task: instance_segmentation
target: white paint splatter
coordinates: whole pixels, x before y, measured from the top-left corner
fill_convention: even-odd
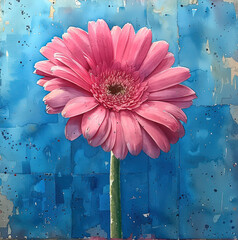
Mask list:
[[[90,234],[91,237],[100,236],[100,238],[107,238],[107,234],[101,227],[101,225],[97,225],[96,227],[92,228],[88,229],[90,230],[85,231]]]
[[[0,194],[0,217],[1,215],[0,220],[0,228],[4,228],[7,227],[7,226],[9,222],[9,216],[12,216],[13,212],[13,202],[7,199],[5,195]]]
[[[234,105],[230,105],[230,112],[234,121],[238,124],[238,106]]]
[[[197,11],[197,9],[192,9],[192,11],[193,17],[194,17]]]
[[[198,0],[181,0],[181,5],[185,6],[190,5],[194,5],[194,4],[198,5]]]
[[[75,3],[77,7],[80,7],[81,5],[82,4],[78,1],[80,0],[75,0]]]
[[[206,46],[206,50],[207,54],[208,54],[212,53],[210,51],[209,40],[207,38]],[[210,66],[211,70],[212,72],[212,66]]]
[[[216,223],[219,219],[221,215],[222,214],[217,214],[219,215],[215,215],[213,218],[213,222]]]

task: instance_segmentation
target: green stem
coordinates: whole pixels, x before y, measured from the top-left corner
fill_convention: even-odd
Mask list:
[[[110,168],[110,237],[113,238],[122,238],[121,220],[121,216],[120,187],[120,160],[118,159],[111,153]]]

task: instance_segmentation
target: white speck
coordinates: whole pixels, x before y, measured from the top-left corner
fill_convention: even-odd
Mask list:
[[[75,3],[77,7],[80,7],[81,5],[81,3],[77,0],[75,0]]]
[[[9,224],[8,225],[8,238],[11,239],[11,228]]]
[[[219,219],[221,215],[219,214],[220,215],[215,215],[213,218],[213,222],[216,223]]]
[[[19,215],[19,207],[17,207],[16,210],[16,215]]]
[[[144,217],[148,217],[150,214],[151,213],[147,213],[143,214]]]
[[[192,9],[192,10],[193,18],[195,14],[197,10],[197,9]]]

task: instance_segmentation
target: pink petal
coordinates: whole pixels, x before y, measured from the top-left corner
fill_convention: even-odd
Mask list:
[[[130,52],[133,46],[135,37],[135,32],[133,27],[131,28],[130,28],[129,32],[127,44],[126,44],[122,59],[121,58],[121,63],[123,64],[127,64]]]
[[[140,68],[140,73],[143,78],[147,77],[148,75],[154,71],[154,70],[161,62],[165,57],[168,52],[169,45],[167,42],[163,41],[157,41],[159,42],[154,42],[151,46],[147,55]]]
[[[75,88],[79,90],[84,91],[83,89],[72,83],[66,80],[59,78],[53,78],[50,80],[46,81],[44,85],[43,86],[46,91],[52,91],[58,88],[67,87]]]
[[[179,124],[177,120],[174,116],[160,108],[160,105],[154,104],[157,102],[145,102],[138,108],[134,110],[137,114],[151,121],[157,122],[158,123],[164,125],[173,131],[177,131],[179,128]]]
[[[121,34],[121,28],[117,26],[114,26],[111,31],[112,41],[113,43],[114,57],[116,56],[117,47],[120,34]]]
[[[110,114],[108,110],[103,121],[97,132],[93,138],[89,140],[89,144],[94,147],[96,147],[100,145],[105,142],[105,141],[108,137],[110,133],[111,129],[111,122],[109,116]]]
[[[60,89],[55,89],[57,90],[54,90],[45,96],[43,100],[45,103],[51,107],[56,108],[65,106],[68,101],[76,97],[76,95],[70,94]]]
[[[88,34],[87,32],[79,28],[71,27],[70,26],[67,32],[74,38],[77,43],[78,47],[80,48],[84,55],[85,54],[91,56],[92,56],[92,52],[90,46]]]
[[[54,107],[46,106],[46,112],[49,114],[57,114],[61,112],[62,112],[62,111],[64,107],[52,108]]]
[[[127,147],[129,151],[132,155],[137,155],[141,152],[142,148],[142,135],[140,126],[134,116],[130,111],[120,111],[120,118],[122,129],[123,129],[124,137]]]
[[[151,100],[163,100],[174,99],[172,100],[179,98],[192,95],[196,93],[190,88],[186,86],[182,85],[179,84],[172,87],[170,87],[160,91],[150,93],[148,99]]]
[[[184,101],[172,101],[168,102],[170,103],[177,106],[178,107],[183,109],[184,108],[188,108],[194,103],[191,101],[186,101],[188,102]]]
[[[55,55],[55,59],[62,63],[71,69],[75,73],[76,73],[81,80],[89,84],[92,84],[92,81],[90,76],[87,70],[83,67],[76,61],[75,60],[64,55],[59,53],[56,53]]]
[[[148,78],[153,76],[154,75],[159,73],[167,69],[172,68],[170,67],[174,64],[175,60],[174,55],[171,53],[169,51],[165,57],[155,69],[148,77]]]
[[[77,85],[85,90],[90,91],[91,86],[80,78],[70,69],[66,67],[60,66],[55,66],[51,69],[54,75],[55,76],[66,80]]]
[[[98,104],[94,97],[84,97],[80,96],[82,97],[78,97],[71,100],[67,103],[62,112],[62,116],[66,118],[77,116],[89,111],[96,107]]]
[[[149,101],[148,103],[150,107],[159,109],[174,116],[176,119],[181,120],[184,122],[187,122],[187,118],[185,114],[181,109],[174,105],[169,103],[170,102],[153,101]]]
[[[180,128],[178,132],[179,136],[179,138],[182,138],[185,134],[185,130],[182,124],[180,122]]]
[[[52,76],[45,76],[41,79],[47,81],[52,80]]]
[[[181,97],[179,98],[171,99],[165,100],[168,101],[190,101],[195,99],[196,98],[197,98],[196,94],[193,94],[193,95]]]
[[[83,92],[69,87],[63,87],[65,88],[56,89],[51,92],[43,98],[43,101],[48,105],[55,108],[65,106],[69,100],[70,100],[76,97],[83,96],[90,96]]]
[[[153,139],[150,136],[143,128],[141,128],[142,134],[143,143],[143,147],[142,148],[145,153],[150,157],[155,159],[156,157],[157,159],[160,154],[160,149]]]
[[[163,131],[161,130],[160,125],[146,119],[141,117],[138,115],[135,116],[137,120],[142,127],[150,136],[162,151],[167,152],[170,150],[170,145],[168,139]]]
[[[53,77],[51,75],[41,71],[37,69],[35,69],[33,73],[38,75],[42,76]]]
[[[90,56],[86,54],[84,54],[84,56],[91,69],[92,69],[96,68],[96,64],[94,58],[92,53],[92,56]]]
[[[40,61],[35,64],[34,68],[36,68],[35,72],[33,72],[39,75],[46,76],[51,76],[53,75],[51,71],[51,68],[56,65],[53,64],[53,63],[47,60],[43,61]]]
[[[126,156],[128,152],[128,147],[127,149],[126,143],[124,137],[122,126],[120,120],[120,118],[119,113],[115,112],[116,120],[116,137],[115,144],[112,151],[116,158],[120,159],[124,159]]]
[[[128,43],[131,47],[131,41],[133,41],[135,36],[135,34],[133,26],[131,24],[127,23],[127,25],[126,23],[122,29],[121,34],[120,34],[117,46],[116,54],[115,59],[118,62],[122,62],[122,59]]]
[[[93,56],[94,56],[94,59],[97,64],[99,64],[103,61],[101,61],[100,53],[97,41],[97,35],[96,33],[97,23],[93,21],[90,21],[88,24],[88,32],[89,40]]]
[[[37,84],[41,86],[43,86],[46,82],[47,84],[48,80],[41,79],[37,81]]]
[[[108,110],[104,107],[103,106],[99,106],[88,112],[83,115],[82,122],[81,126],[83,135],[86,139],[91,139],[94,137],[102,123],[105,117]]]
[[[147,54],[150,48],[152,39],[152,34],[151,30],[144,27],[145,28],[140,29],[136,35],[135,37],[128,56],[128,59],[126,60],[128,64],[133,66],[137,69],[139,69]]]
[[[167,137],[170,143],[173,144],[177,143],[177,142],[179,139],[179,132],[178,134],[179,129],[177,132],[173,132],[168,128],[164,126],[160,125],[161,130],[162,130]]]
[[[82,133],[81,129],[82,115],[74,117],[73,117],[69,119],[66,125],[65,130],[65,135],[68,140],[72,141],[79,137]]]
[[[55,60],[54,55],[56,53],[63,53],[68,56],[70,57],[72,56],[65,45],[63,41],[63,40],[60,39],[55,37],[52,41],[45,46],[40,49],[41,54],[55,64],[59,63]]]
[[[111,123],[111,129],[109,134],[107,138],[103,144],[102,145],[103,150],[107,152],[111,151],[113,148],[115,144],[116,136],[116,130],[117,126],[115,113],[111,111],[109,116],[109,120]]]
[[[176,142],[180,139],[179,138],[183,137],[185,133],[183,125],[180,122],[180,127],[178,131],[177,132],[173,132],[169,129],[164,126],[161,125],[160,127],[163,131],[167,137],[170,143],[173,144],[178,143]]]
[[[57,61],[55,61],[54,54],[56,51],[53,49],[47,46],[45,46],[41,48],[40,51],[41,54],[52,62],[52,63],[57,64]]]
[[[76,58],[80,65],[81,65],[85,68],[88,69],[88,64],[85,58],[84,57],[83,51],[80,46],[74,38],[73,36],[68,33],[64,33],[63,36],[62,35],[65,44],[73,56]]]
[[[188,68],[182,67],[174,67],[176,68],[171,68],[155,75],[154,75],[147,80],[145,81],[148,81],[148,91],[150,92],[154,92],[168,88],[178,84],[184,81],[190,77],[191,76]]]
[[[46,44],[46,47],[50,48],[52,56],[51,57],[55,59],[55,54],[60,54],[64,56],[74,60],[75,61],[77,61],[77,58],[74,57],[68,49],[63,40],[55,37],[52,41],[52,42]],[[57,65],[61,66],[63,64],[56,60]]]
[[[72,55],[65,44],[63,40],[57,37],[55,37],[51,40],[53,41],[49,43],[48,42],[46,46],[56,51],[54,52],[56,53],[63,53],[68,56],[71,57],[72,57]]]
[[[99,19],[97,22],[97,26],[96,30],[97,40],[98,47],[101,58],[102,61],[107,63],[109,65],[111,64],[114,58],[113,46],[111,33],[109,28],[107,24],[104,20]]]

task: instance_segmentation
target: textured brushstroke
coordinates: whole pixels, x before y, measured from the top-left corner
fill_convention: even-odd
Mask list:
[[[230,82],[233,87],[234,85],[235,90],[237,87],[236,79],[234,80],[235,76],[237,76],[238,78],[238,62],[232,58],[226,58],[223,56],[222,60],[224,64],[225,69],[226,68],[230,68],[231,70],[231,78]]]
[[[238,18],[238,0],[223,0],[224,2],[233,3],[234,5],[234,6],[236,13],[236,18]]]

